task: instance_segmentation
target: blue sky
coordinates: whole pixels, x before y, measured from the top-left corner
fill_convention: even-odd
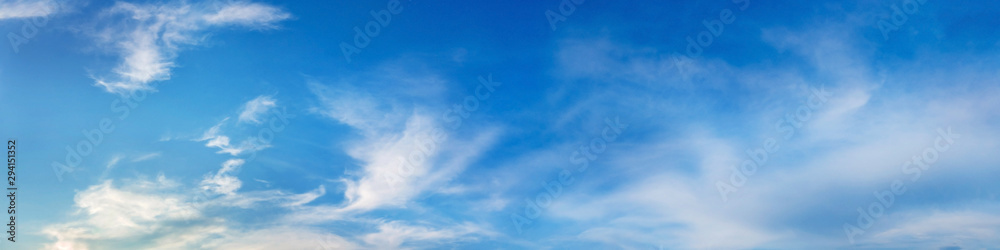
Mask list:
[[[721,1],[645,3],[589,0],[541,1],[172,1],[0,0],[0,132],[17,140],[17,241],[0,243],[3,249],[510,249],[979,248],[1000,246],[1000,157],[1000,111],[999,2],[883,1]]]

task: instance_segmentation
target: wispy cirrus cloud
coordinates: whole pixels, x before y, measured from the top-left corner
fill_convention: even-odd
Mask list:
[[[57,13],[62,7],[59,3],[54,0],[0,0],[0,20],[7,19],[27,18],[36,17],[45,17]]]
[[[115,166],[117,166],[123,160],[130,158],[129,162],[134,163],[150,160],[161,156],[161,152],[151,152],[153,153],[148,153],[130,157],[124,154],[116,154],[111,157],[106,165],[101,175],[100,179],[105,179]]]
[[[478,235],[489,235],[494,234],[478,226],[470,223],[463,224],[452,228],[437,229],[421,226],[409,225],[396,221],[381,223],[378,227],[378,231],[360,237],[367,245],[380,249],[399,249],[403,243],[416,242],[430,246],[445,244],[456,241],[467,240],[463,238],[473,239]]]
[[[134,163],[145,161],[157,158],[161,156],[163,154],[160,152],[151,152],[153,153],[148,153],[136,156],[130,161]]]
[[[260,123],[261,116],[265,114],[273,108],[277,106],[276,101],[272,97],[268,96],[260,96],[248,102],[243,106],[238,118],[240,122]]]
[[[348,126],[358,132],[359,137],[344,145],[345,154],[359,161],[358,168],[349,168],[346,175],[339,180],[344,186],[343,193],[344,201],[339,204],[320,203],[313,205],[304,205],[293,212],[284,215],[282,221],[295,224],[321,225],[337,222],[350,221],[375,232],[354,235],[350,238],[368,248],[390,249],[440,245],[455,242],[472,241],[495,234],[491,227],[478,223],[444,220],[430,220],[426,221],[367,219],[374,211],[387,210],[405,211],[410,207],[422,205],[416,203],[421,195],[435,193],[450,195],[463,192],[461,188],[452,188],[452,181],[494,144],[501,131],[487,126],[468,137],[452,135],[429,110],[435,110],[434,105],[422,106],[420,102],[395,102],[393,96],[406,98],[441,98],[431,92],[392,91],[375,94],[347,85],[325,85],[312,80],[308,86],[319,102],[313,112]],[[430,88],[443,83],[433,76],[418,76],[405,81],[392,81],[370,83],[374,85],[409,84],[426,85]],[[423,79],[428,81],[416,82],[412,79]]]
[[[422,107],[413,103],[387,101],[401,99],[434,99],[438,92],[414,92],[407,90],[384,92],[377,96],[347,84],[329,86],[310,81],[309,87],[319,101],[319,105],[313,111],[360,131],[363,137],[345,148],[347,154],[363,163],[361,168],[352,172],[352,177],[344,178],[346,203],[340,206],[315,207],[311,212],[298,214],[299,219],[312,218],[322,220],[322,218],[335,219],[346,213],[364,212],[380,208],[402,207],[423,192],[441,189],[454,176],[458,174],[473,160],[494,143],[499,133],[498,129],[483,129],[481,133],[465,139],[452,137],[436,116],[428,110],[442,110],[434,107]],[[420,85],[427,89],[437,89],[443,83],[438,77],[418,74],[395,67],[380,67],[376,71],[389,71],[400,77],[406,76],[407,80],[395,80],[391,78],[375,78],[373,85],[389,85],[395,83],[407,86]],[[374,73],[370,75],[385,75]]]
[[[201,181],[201,189],[221,194],[230,195],[234,194],[236,190],[240,188],[243,183],[233,175],[235,171],[237,171],[238,167],[245,163],[245,161],[241,159],[230,159],[222,164],[222,168],[213,175],[207,176]]]
[[[214,25],[239,25],[259,29],[275,28],[275,24],[291,17],[291,15],[274,6],[258,3],[244,2],[229,2],[213,13],[202,16],[207,23]]]
[[[669,246],[688,248],[793,248],[808,246],[852,247],[842,227],[844,223],[857,221],[857,208],[865,209],[875,199],[871,193],[885,188],[896,179],[903,179],[909,188],[943,185],[962,190],[977,190],[988,184],[979,178],[956,178],[996,172],[984,167],[998,162],[981,156],[999,147],[993,142],[1000,138],[987,124],[996,119],[998,102],[986,96],[1000,92],[1000,88],[977,85],[995,76],[996,60],[978,57],[977,64],[938,66],[918,64],[884,66],[868,63],[875,54],[847,41],[858,32],[849,25],[826,25],[806,31],[764,29],[762,40],[808,64],[737,67],[720,60],[704,58],[688,61],[685,77],[644,78],[664,73],[668,59],[636,52],[643,50],[602,40],[566,42],[556,54],[558,70],[567,80],[608,81],[617,83],[616,87],[581,91],[583,97],[567,109],[578,110],[572,116],[625,112],[630,114],[667,113],[671,117],[687,117],[693,112],[717,112],[719,116],[696,119],[644,119],[657,136],[631,141],[627,147],[603,160],[603,173],[627,180],[618,182],[595,178],[575,181],[574,190],[553,202],[543,221],[560,226],[571,225],[582,229],[555,233],[576,242],[582,240],[609,247],[630,248]],[[970,197],[944,200],[906,192],[907,204],[885,208],[885,214],[903,214],[881,217],[883,225],[869,228],[856,246],[887,247],[926,246],[976,248],[996,244],[991,239],[999,233],[993,217],[981,213],[997,205],[995,200]],[[780,151],[770,155],[770,160],[747,179],[737,195],[726,203],[721,200],[715,182],[728,179],[749,150],[759,147],[760,139],[782,136],[774,125],[808,97],[807,86],[825,85],[833,95],[821,109],[813,110],[790,139],[780,142]],[[935,176],[913,182],[900,165],[934,142],[935,128],[953,125],[977,138],[965,137],[934,165]],[[653,93],[666,93],[681,81],[707,82],[702,86],[685,86],[693,91],[740,89],[739,95],[723,95],[739,100],[687,99],[680,110],[670,99],[643,98],[646,94],[629,90],[637,89]],[[935,55],[936,57],[970,61],[963,55]],[[634,104],[606,104],[625,99],[645,101]],[[575,53],[586,47],[599,49],[585,53]],[[938,87],[959,81],[956,88]],[[945,72],[962,72],[950,79]],[[591,65],[589,57],[604,62]],[[970,218],[979,216],[985,220],[973,222]],[[741,107],[725,107],[730,103],[739,103]],[[511,209],[524,209],[523,203]]]
[[[235,156],[248,152],[255,152],[270,147],[270,145],[264,143],[259,140],[254,140],[254,136],[243,140],[237,144],[231,142],[231,140],[229,136],[223,134],[222,127],[226,125],[229,118],[227,117],[203,133],[201,137],[194,139],[196,141],[206,141],[205,147],[219,148],[218,153],[223,153]]]
[[[288,118],[287,114],[275,110],[278,106],[277,101],[273,97],[262,95],[244,103],[237,113],[238,117],[237,122],[229,122],[230,117],[225,118],[214,126],[203,132],[201,136],[194,139],[196,141],[206,141],[205,147],[210,147],[219,148],[218,153],[225,153],[233,156],[237,156],[244,153],[250,153],[259,151],[263,149],[271,147],[270,142],[263,138],[259,138],[259,133],[255,135],[253,134],[239,142],[231,141],[231,137],[224,133],[223,127],[243,125],[247,123],[259,125],[269,116],[280,121]],[[267,124],[273,127],[274,124]],[[168,141],[170,137],[165,137]]]
[[[292,16],[277,7],[264,4],[240,1],[228,2],[215,1],[192,3],[184,1],[170,1],[170,2],[150,4],[136,4],[125,2],[117,2],[100,15],[100,26],[88,29],[88,34],[96,38],[98,45],[121,57],[121,63],[112,70],[112,75],[94,75],[97,85],[109,92],[122,94],[137,90],[152,90],[151,82],[170,79],[170,70],[177,65],[173,62],[184,47],[198,45],[208,35],[210,30],[223,27],[240,27],[254,29],[274,29],[277,23]]]
[[[980,248],[994,246],[1000,243],[1000,217],[993,213],[996,208],[995,204],[991,206],[972,206],[967,208],[946,210],[932,209],[899,213],[885,219],[885,229],[858,243],[858,246],[875,248],[908,247],[917,248],[930,245],[957,248]]]

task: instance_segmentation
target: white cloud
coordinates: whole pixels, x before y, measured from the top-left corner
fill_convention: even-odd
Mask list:
[[[59,11],[63,7],[56,0],[0,0],[0,20],[6,19],[40,17],[46,17]]]
[[[260,96],[250,101],[249,101],[243,106],[239,116],[239,121],[242,122],[260,123],[261,116],[276,106],[276,101],[272,97],[268,96]]]
[[[365,235],[362,238],[364,242],[378,249],[399,249],[403,243],[412,242],[429,243],[439,245],[454,241],[462,240],[468,236],[472,235],[491,234],[475,225],[467,223],[453,228],[440,229],[436,229],[420,226],[412,226],[397,222],[382,223],[378,227],[378,232]]]
[[[354,209],[366,210],[384,206],[400,206],[421,190],[414,188],[414,181],[427,175],[432,168],[431,163],[438,154],[438,146],[426,150],[419,147],[418,142],[435,143],[429,135],[437,127],[429,117],[415,115],[407,123],[405,131],[400,135],[374,139],[368,144],[359,145],[350,152],[351,156],[364,161],[363,173],[358,181],[346,180],[347,188],[345,195],[350,203],[345,209],[349,210]],[[424,159],[417,161],[404,161],[410,154],[417,155],[416,159]]]
[[[261,250],[272,249],[362,249],[357,244],[337,235],[320,232],[314,229],[290,227],[278,227],[265,229],[231,233],[220,239],[210,241],[198,247],[202,248],[228,250],[259,249]]]
[[[360,162],[360,169],[348,171],[348,176],[341,179],[345,186],[344,194],[346,201],[338,205],[303,206],[285,217],[284,221],[297,224],[321,224],[332,221],[355,221],[367,212],[378,209],[394,209],[409,208],[420,194],[431,192],[444,192],[451,196],[466,191],[462,188],[450,188],[450,182],[483,153],[494,144],[501,131],[485,126],[470,138],[454,137],[427,112],[410,104],[391,101],[415,97],[432,98],[432,92],[391,91],[385,96],[377,96],[346,86],[331,87],[310,81],[310,88],[320,102],[315,112],[352,127],[360,132],[361,138],[345,145],[346,153]],[[493,233],[477,225],[469,223],[446,223],[435,225],[416,225],[401,221],[386,222],[379,220],[362,224],[376,225],[377,232],[357,237],[369,248],[390,249],[438,245],[447,242],[470,240]],[[498,200],[486,205],[494,207],[504,207],[502,198],[493,197]],[[415,77],[429,81],[430,85],[440,84],[435,77]],[[410,80],[404,84],[415,84]],[[389,83],[372,83],[376,85]]]
[[[123,160],[130,157],[123,154],[114,154],[108,162],[99,179],[105,180],[108,175],[113,169],[115,167]],[[144,161],[156,158],[160,156],[161,152],[152,152],[154,153],[149,153],[133,157],[131,157],[130,163],[135,163]]]
[[[379,208],[403,207],[419,194],[432,190],[442,190],[454,176],[462,172],[469,163],[492,145],[499,133],[496,129],[484,129],[473,138],[465,140],[449,139],[449,132],[436,121],[434,117],[416,108],[402,108],[408,105],[389,102],[387,98],[376,98],[366,92],[354,90],[349,86],[334,89],[311,81],[310,88],[320,101],[320,107],[316,108],[316,112],[350,126],[362,132],[363,139],[348,144],[346,148],[347,154],[362,162],[360,169],[349,174],[357,177],[342,179],[346,186],[344,194],[347,201],[341,206],[317,206],[295,215],[293,220],[314,222],[341,219],[344,213],[364,212]],[[433,77],[417,77],[421,79],[437,79]],[[439,84],[432,80],[430,84]],[[405,96],[413,93],[399,94]]]
[[[228,26],[240,26],[255,29],[273,28],[276,22],[290,18],[289,14],[275,7],[256,3],[238,2],[216,2],[188,3],[183,0],[160,4],[137,4],[118,2],[101,15],[106,26],[95,29],[92,34],[96,37],[100,46],[107,47],[122,57],[122,62],[113,70],[114,76],[95,76],[96,83],[108,92],[124,94],[136,90],[153,90],[152,82],[170,79],[170,70],[176,66],[174,60],[183,46],[199,44],[209,29]]]
[[[184,202],[182,198],[167,196],[148,196],[144,194],[114,188],[111,181],[107,181],[99,185],[93,186],[77,195],[75,199],[77,206],[83,211],[91,215],[90,223],[108,229],[122,229],[121,233],[125,233],[129,230],[137,229],[142,230],[148,230],[144,224],[158,220],[184,219],[198,217],[199,213],[189,204]],[[156,188],[167,188],[171,185],[162,179],[154,184]]]
[[[120,161],[125,157],[121,155],[114,155],[109,161],[106,165],[106,169],[110,169],[114,167]]]
[[[672,174],[655,174],[646,172],[640,176],[630,176],[630,181],[609,193],[593,195],[576,187],[578,191],[558,200],[546,213],[557,218],[567,218],[577,221],[588,221],[594,223],[582,229],[577,236],[584,240],[602,242],[627,248],[637,248],[643,246],[667,245],[684,248],[750,248],[789,236],[758,225],[754,213],[758,207],[741,205],[726,206],[718,199],[718,195],[712,185],[702,184],[703,180]],[[650,153],[644,150],[634,156]],[[600,183],[600,180],[581,180],[576,181],[590,181]],[[594,184],[585,184],[588,191]]]
[[[355,249],[357,245],[336,235],[319,232],[315,229],[273,224],[247,226],[242,224],[240,229],[234,229],[226,219],[228,209],[250,208],[263,203],[294,209],[315,199],[326,192],[322,186],[312,191],[300,194],[291,194],[279,191],[241,193],[212,197],[201,197],[209,200],[196,200],[201,191],[181,189],[178,183],[161,175],[155,180],[125,180],[125,185],[118,187],[107,181],[77,193],[75,203],[80,211],[74,215],[81,218],[72,222],[47,226],[42,232],[56,241],[45,245],[46,249],[256,249],[284,244],[298,249],[328,247]],[[220,175],[227,175],[237,170],[242,160],[228,160],[219,171]]]
[[[207,176],[202,180],[201,185],[202,189],[214,192],[219,194],[232,195],[241,187],[242,182],[231,173],[237,171],[238,167],[245,163],[245,161],[241,159],[230,159],[223,163],[221,169],[213,175]]]
[[[391,103],[384,103],[367,92],[355,90],[350,86],[329,87],[316,82],[309,82],[308,85],[312,93],[319,99],[321,106],[314,109],[313,111],[359,130],[367,135],[372,136],[377,133],[387,130],[406,119],[405,113],[397,112],[397,107]]]
[[[428,189],[430,184],[439,180],[432,177],[432,172],[443,169],[434,165],[435,159],[440,152],[440,147],[429,138],[430,131],[436,127],[429,118],[415,114],[407,124],[405,130],[400,134],[387,134],[374,138],[368,138],[364,141],[351,146],[349,155],[364,162],[360,169],[356,171],[356,179],[346,178],[342,179],[346,187],[344,194],[346,200],[345,204],[337,206],[322,205],[308,208],[291,216],[291,220],[309,223],[316,223],[325,221],[342,219],[345,214],[369,211],[373,209],[388,207],[402,207],[414,197]],[[411,154],[419,155],[425,160],[405,165],[402,159]],[[416,143],[431,142],[436,144],[424,144],[433,146],[427,151]]]
[[[130,161],[134,163],[139,162],[140,162],[157,158],[161,156],[161,152],[152,152],[154,153],[149,153],[137,156]]]
[[[269,147],[272,145],[263,143],[259,138],[252,137],[241,142],[240,144],[236,145],[231,144],[230,137],[221,134],[221,129],[223,125],[225,125],[229,118],[226,118],[208,130],[204,132],[202,136],[194,141],[207,141],[205,145],[207,147],[213,147],[221,149],[216,153],[224,153],[236,156],[246,152],[255,152]]]
[[[309,203],[326,194],[325,186],[321,185],[318,188],[310,192],[299,194],[289,195],[284,198],[287,202],[281,205],[288,207],[299,207]]]
[[[225,6],[215,13],[204,16],[204,19],[209,23],[215,25],[220,25],[235,24],[249,27],[266,28],[273,28],[273,24],[291,17],[289,14],[275,7],[263,4],[242,2],[235,2]]]
[[[271,185],[272,184],[268,181],[254,178],[253,180],[260,183],[264,184],[266,187],[270,187]]]
[[[957,246],[964,248],[981,248],[1000,244],[1000,215],[996,214],[995,206],[989,209],[977,210],[941,211],[923,211],[907,213],[887,219],[889,224],[888,229],[875,233],[869,238],[864,238],[859,244],[864,246],[887,247],[894,247],[907,246],[911,247],[932,246],[942,247]]]
[[[162,228],[164,222],[195,219],[200,217],[201,213],[181,196],[152,193],[159,190],[171,188],[176,184],[161,177],[155,182],[141,181],[124,189],[113,187],[111,180],[79,192],[74,199],[80,212],[86,215],[86,219],[80,221],[47,227],[42,232],[58,240],[48,248],[58,248],[64,246],[79,246],[87,241],[104,240],[152,233]]]
[[[226,215],[233,209],[248,208],[255,209],[263,205],[288,208],[290,213],[297,213],[306,204],[325,194],[325,190],[322,186],[312,191],[299,194],[291,194],[279,191],[259,191],[212,197],[202,201],[196,201],[191,198],[199,192],[185,192],[178,183],[160,176],[154,181],[135,180],[127,181],[128,185],[116,187],[109,181],[91,187],[77,194],[76,204],[80,209],[79,220],[67,223],[47,226],[43,232],[55,241],[45,245],[45,249],[270,249],[278,248],[303,249],[396,249],[412,246],[430,246],[453,242],[475,240],[479,236],[496,234],[479,225],[467,222],[452,226],[437,227],[428,225],[414,225],[399,221],[366,220],[350,219],[341,222],[354,223],[363,227],[373,227],[375,232],[354,234],[350,238],[327,232],[320,228],[304,227],[299,223],[277,219],[261,224],[230,223]],[[233,159],[225,162],[218,173],[225,174],[235,172],[242,161]]]
[[[106,167],[102,172],[101,177],[100,175],[99,179],[104,180],[110,172],[124,157],[123,155],[117,154],[113,155],[106,165]]]
[[[996,75],[992,62],[975,65],[950,65],[942,70],[923,63],[878,70],[872,68],[865,50],[853,49],[843,38],[855,36],[841,27],[819,27],[803,33],[764,31],[766,41],[803,59],[808,64],[776,67],[754,65],[735,67],[706,58],[690,61],[685,76],[662,76],[666,58],[641,55],[656,54],[605,41],[570,42],[554,55],[562,74],[575,89],[577,81],[616,81],[616,87],[577,91],[582,100],[571,106],[567,116],[576,119],[594,114],[627,113],[642,117],[645,128],[664,128],[643,133],[662,134],[619,144],[614,154],[601,155],[601,165],[583,179],[577,178],[571,193],[566,191],[535,223],[578,224],[580,229],[554,233],[551,237],[598,242],[619,248],[644,248],[661,245],[682,248],[799,248],[807,246],[832,248],[850,246],[840,226],[855,219],[854,208],[873,202],[872,192],[886,187],[896,179],[903,179],[909,188],[929,185],[979,189],[987,182],[970,177],[991,173],[985,166],[995,166],[998,160],[982,157],[1000,148],[995,142],[1000,137],[989,124],[998,117],[997,87],[984,87],[981,79],[993,79]],[[868,246],[950,246],[950,240],[974,247],[993,245],[998,231],[994,216],[985,212],[915,216],[877,222],[893,224],[892,229],[872,229]],[[733,167],[747,159],[744,149],[758,147],[765,137],[781,138],[774,126],[775,121],[794,111],[809,95],[801,86],[826,86],[834,94],[789,140],[779,139],[780,149],[727,202],[722,202],[715,181],[728,181]],[[710,82],[706,88],[736,89],[740,92],[721,96],[737,98],[739,115],[703,116],[706,109],[699,99],[680,103],[658,96],[663,89],[674,89],[681,78]],[[935,174],[913,183],[899,166],[934,143],[937,128],[952,126],[976,137],[965,136],[932,167]],[[927,203],[962,206],[984,202],[957,199]],[[915,208],[910,204],[885,210],[887,214],[902,213]],[[925,199],[921,194],[906,193],[909,201]],[[906,86],[905,91],[883,87],[892,83]],[[941,56],[940,61],[979,61]],[[512,211],[523,211],[525,203],[514,202]],[[649,118],[649,114],[672,117],[663,121]],[[905,244],[915,239],[936,244]],[[694,115],[707,120],[675,119]],[[622,100],[647,100],[634,103],[616,104]],[[635,87],[647,93],[621,91]],[[550,165],[570,164],[563,159]],[[596,48],[588,53],[579,49],[586,47]],[[525,197],[515,196],[510,200],[519,201]],[[675,68],[668,74],[680,74]],[[615,178],[593,178],[608,175]]]

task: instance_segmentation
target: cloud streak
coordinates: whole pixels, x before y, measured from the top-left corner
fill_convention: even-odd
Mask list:
[[[160,4],[136,4],[124,2],[117,2],[101,14],[101,26],[93,28],[90,35],[96,38],[98,45],[121,57],[121,62],[112,71],[112,75],[102,75],[94,76],[97,85],[112,93],[124,94],[139,90],[154,90],[150,82],[166,80],[170,78],[172,68],[176,67],[175,60],[181,50],[187,46],[199,45],[210,30],[225,27],[240,27],[259,30],[276,28],[277,23],[292,17],[288,13],[276,7],[258,3],[242,2],[226,2],[216,1],[193,3],[182,1],[173,1]]]
[[[62,6],[54,0],[2,0],[0,3],[0,20],[7,19],[13,19],[39,17],[46,17],[59,12]]]
[[[277,106],[276,101],[272,97],[266,96],[260,96],[248,102],[243,106],[238,118],[240,122],[244,122],[255,123],[259,124],[261,121],[261,116],[265,114],[273,108]]]

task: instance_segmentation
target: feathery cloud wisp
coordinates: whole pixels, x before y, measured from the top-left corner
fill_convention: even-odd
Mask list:
[[[45,17],[54,14],[59,11],[61,7],[59,3],[54,0],[0,0],[0,20],[9,19],[39,17]]]
[[[139,90],[152,90],[151,82],[170,79],[171,69],[176,66],[174,61],[183,46],[198,45],[210,29],[231,26],[244,27],[254,29],[267,29],[274,28],[277,22],[290,18],[289,14],[275,7],[258,3],[238,2],[221,3],[217,2],[190,3],[182,1],[175,1],[162,4],[137,4],[118,2],[103,13],[102,18],[106,25],[95,30],[93,35],[97,38],[99,46],[106,47],[123,58],[121,62],[113,71],[113,76],[95,76],[96,84],[109,92],[123,94]]]
[[[272,97],[268,96],[260,96],[248,102],[243,106],[239,116],[239,121],[241,122],[260,123],[261,116],[276,106],[276,101]]]

